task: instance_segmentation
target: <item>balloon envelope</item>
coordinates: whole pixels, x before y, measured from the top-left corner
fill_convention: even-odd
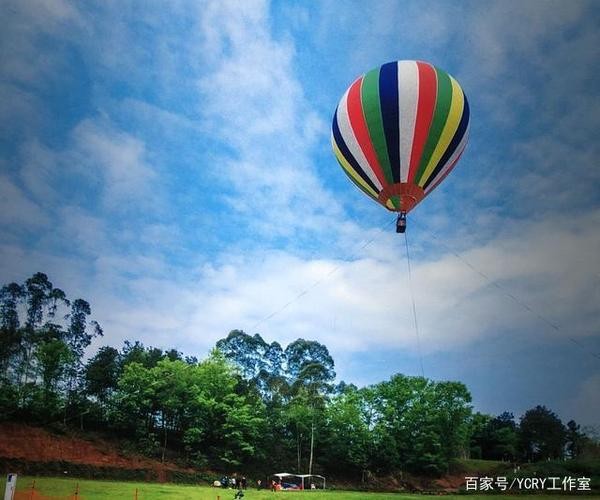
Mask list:
[[[469,123],[469,108],[466,96],[456,80],[440,69],[422,61],[398,61],[384,64],[359,77],[345,92],[335,111],[332,127],[332,146],[338,161],[349,178],[366,194],[391,211],[409,212],[442,181],[453,168],[463,152],[467,142]]]

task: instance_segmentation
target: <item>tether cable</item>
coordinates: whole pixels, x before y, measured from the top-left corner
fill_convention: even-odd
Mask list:
[[[412,283],[411,263],[410,258],[409,248],[407,234],[405,230],[404,235],[406,250],[408,273],[409,288],[412,304],[414,323],[417,341],[417,346],[420,365],[421,373],[422,377],[425,378],[423,361],[422,356],[419,330],[415,299],[414,294]]]
[[[316,287],[321,283],[326,280],[341,268],[342,264],[340,263],[309,286],[303,290],[282,306],[276,310],[261,319],[252,326],[250,330],[254,330],[259,326],[265,323],[282,312]],[[372,238],[365,242],[350,255],[349,259],[355,258],[359,252],[369,246],[379,236],[375,234]],[[377,230],[381,231],[391,224],[388,222],[382,226]],[[395,222],[394,218],[391,222]]]
[[[425,230],[449,252],[459,260],[466,266],[496,288],[515,303],[536,317],[541,321],[557,332],[562,333],[563,332],[559,325],[548,319],[529,305],[524,301],[512,293],[506,288],[495,281],[474,266],[466,259],[458,253],[453,250],[447,245],[431,231]],[[569,336],[568,340],[595,358],[600,360],[600,353],[591,352],[582,344],[574,338]]]

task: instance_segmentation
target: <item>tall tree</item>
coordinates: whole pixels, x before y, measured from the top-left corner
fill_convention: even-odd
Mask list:
[[[70,323],[65,335],[65,341],[72,353],[72,361],[68,371],[67,394],[67,404],[65,405],[64,418],[65,424],[70,412],[81,414],[84,412],[82,407],[85,403],[82,392],[84,371],[83,358],[85,351],[91,343],[93,338],[98,336],[102,336],[103,332],[99,324],[95,321],[90,321],[91,331],[88,327],[88,318],[91,314],[91,308],[88,302],[79,298],[72,302],[70,313],[68,317]]]
[[[286,347],[285,352],[285,356],[287,367],[287,374],[293,383],[301,377],[302,371],[306,369],[308,365],[320,365],[320,372],[318,375],[319,382],[330,383],[335,379],[334,362],[326,346],[318,342],[301,339],[297,339]],[[311,369],[310,374],[316,374],[315,370]]]
[[[291,382],[296,399],[305,400],[310,412],[310,424],[309,431],[310,441],[309,450],[308,473],[312,473],[314,459],[315,439],[319,421],[322,419],[326,396],[331,392],[333,381],[335,377],[334,362],[326,346],[315,341],[310,341],[299,339],[286,346],[285,353],[288,377]],[[298,452],[300,455],[302,443],[302,426],[297,425],[298,439]]]
[[[44,315],[44,310],[51,299],[51,293],[53,288],[52,284],[44,273],[38,272],[30,278],[26,280],[24,288],[27,308],[27,314],[25,326],[23,333],[23,350],[22,361],[19,376],[20,382],[26,386],[28,382],[29,378],[33,353],[37,342],[36,333],[37,329],[42,323]]]
[[[67,345],[57,336],[49,336],[49,339],[43,341],[39,344],[35,354],[37,361],[38,374],[42,382],[42,392],[43,398],[41,402],[41,407],[37,413],[43,414],[46,420],[54,418],[58,415],[60,403],[58,391],[60,382],[67,371],[68,367],[72,360],[73,354]]]
[[[0,373],[4,379],[8,379],[11,362],[19,353],[21,346],[22,338],[22,334],[18,312],[18,306],[24,295],[23,287],[14,282],[4,286],[0,290]]]
[[[120,370],[120,355],[117,349],[107,346],[101,346],[95,356],[88,361],[85,367],[85,387],[86,393],[96,399],[99,405],[100,420],[104,419],[104,414],[109,400],[118,386],[118,378]]]
[[[468,453],[469,431],[468,420],[471,415],[471,396],[466,386],[459,382],[439,382],[434,385],[433,403],[439,433],[445,438],[441,440],[442,453],[447,465],[453,457],[460,456],[465,459]]]
[[[136,362],[141,364],[147,368],[154,368],[160,360],[164,359],[165,355],[161,349],[149,346],[145,348],[144,344],[138,341],[132,342],[126,340],[122,349],[120,357],[120,370],[123,370],[125,366],[132,362]]]
[[[564,426],[558,416],[544,406],[538,406],[529,410],[521,417],[519,429],[521,447],[524,459],[531,461],[536,461],[540,460],[562,458],[566,439],[566,432]]]
[[[479,459],[484,458],[490,446],[489,443],[489,423],[493,420],[492,416],[476,412],[470,420],[470,458]]]
[[[269,346],[258,333],[252,336],[240,330],[234,330],[229,333],[227,337],[218,341],[215,347],[228,359],[234,362],[236,366],[240,369],[242,376],[248,380],[253,379],[258,376],[261,371],[267,369],[268,363],[266,356]]]
[[[374,451],[373,446],[373,437],[370,427],[372,420],[371,408],[368,399],[368,390],[360,390],[350,385],[339,391],[326,407],[327,432],[326,450],[324,457],[328,469],[340,473],[344,473],[355,477],[360,473],[363,483],[372,467],[371,458]]]
[[[569,458],[576,458],[581,455],[583,451],[586,438],[585,434],[581,432],[580,427],[574,420],[569,420],[571,421],[567,422],[565,439],[566,441],[566,448]]]

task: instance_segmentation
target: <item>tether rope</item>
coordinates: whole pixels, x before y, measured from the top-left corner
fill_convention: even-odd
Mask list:
[[[294,297],[282,306],[268,315],[262,318],[251,327],[251,330],[255,330],[259,326],[276,316],[320,284],[331,276],[341,268],[343,264],[340,263],[313,283],[308,287],[304,289]],[[359,247],[351,254],[349,258],[352,259],[362,250],[370,245],[379,235],[375,235]],[[379,227],[379,231],[390,225],[390,221]],[[396,222],[394,218],[392,222]]]
[[[553,322],[537,311],[524,301],[512,293],[506,288],[493,280],[483,272],[470,263],[468,260],[453,250],[447,245],[431,231],[424,229],[421,223],[421,227],[427,232],[447,250],[466,266],[500,291],[505,296],[536,317],[541,321],[559,333],[564,333],[560,326]],[[568,336],[568,340],[579,347],[587,353],[595,358],[600,360],[600,353],[591,352],[581,343],[572,337]]]
[[[411,265],[409,249],[407,234],[406,230],[404,233],[406,250],[408,272],[409,288],[412,304],[414,323],[417,341],[417,346],[420,365],[421,373],[422,377],[425,378],[421,347],[419,330],[417,314],[416,309],[416,304],[413,290],[412,281]]]

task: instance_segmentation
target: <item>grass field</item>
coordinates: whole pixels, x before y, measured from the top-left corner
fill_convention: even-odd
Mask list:
[[[124,482],[81,480],[60,478],[35,478],[36,490],[43,495],[65,496],[73,494],[78,482],[80,498],[84,500],[105,499],[134,499],[137,487],[139,500],[171,499],[186,500],[232,500],[235,491],[195,486],[167,484]],[[328,490],[330,491],[281,492],[273,493],[267,490],[258,491],[249,489],[245,493],[244,500],[270,500],[307,495],[312,500],[357,500],[361,499],[376,500],[393,499],[402,500],[415,500],[425,495],[385,493],[371,493]],[[474,499],[506,498],[506,494],[493,496],[487,495],[446,495],[442,497],[446,500]],[[581,496],[577,495],[545,495],[525,495],[527,499],[561,500]],[[17,490],[24,491],[31,487],[34,477],[20,476],[17,483]],[[580,497],[587,499],[593,498],[600,499],[600,496],[585,495]],[[4,485],[5,479],[2,479],[0,491],[4,492]]]

